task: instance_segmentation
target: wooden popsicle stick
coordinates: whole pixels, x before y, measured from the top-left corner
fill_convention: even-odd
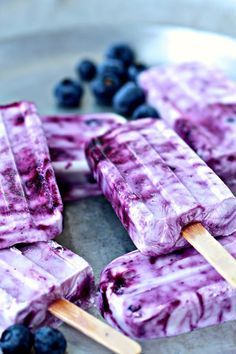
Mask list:
[[[80,308],[72,303],[65,299],[61,299],[54,302],[49,308],[49,312],[58,318],[72,327],[80,331],[89,337],[101,344],[115,353],[120,354],[141,354],[141,347],[138,343],[114,329],[108,325]]]
[[[183,229],[182,232],[183,237],[209,262],[215,269],[232,287],[236,287],[236,259],[215,239],[204,227],[201,223],[196,223],[188,226]]]

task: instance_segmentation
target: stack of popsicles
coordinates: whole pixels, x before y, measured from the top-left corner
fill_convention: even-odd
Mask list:
[[[41,121],[34,105],[27,102],[22,102],[0,107],[0,144],[1,148],[0,177],[0,271],[1,275],[0,290],[0,333],[8,326],[15,323],[24,323],[33,329],[45,323],[49,324],[56,322],[52,315],[85,333],[105,346],[119,353],[124,353],[126,347],[130,353],[140,353],[140,346],[82,310],[88,305],[94,289],[94,277],[90,265],[83,259],[50,239],[56,237],[62,230],[62,203],[51,162],[46,138]],[[112,118],[107,124],[114,123]]]
[[[40,325],[46,320],[48,307],[56,299],[63,297],[76,302],[80,300],[83,306],[90,296],[93,286],[93,276],[91,268],[83,259],[49,240],[57,236],[62,230],[62,203],[50,159],[49,152],[41,121],[33,104],[25,102],[5,106],[0,108],[0,144],[1,148],[0,177],[0,263],[1,277],[0,296],[1,300],[0,317],[0,330],[13,323],[25,322],[33,327]],[[33,245],[15,248],[10,246],[29,243]]]
[[[142,253],[137,251],[116,260],[105,269],[101,277],[100,308],[105,318],[112,324],[127,334],[139,338],[151,338],[182,333],[186,331],[236,318],[235,311],[236,301],[235,292],[232,287],[236,287],[236,260],[228,254],[236,255],[234,251],[236,231],[236,199],[232,193],[216,175],[184,142],[177,134],[162,121],[150,119],[145,119],[129,123],[92,140],[87,148],[87,156],[95,178],[137,247]],[[187,240],[218,270],[211,269],[202,256],[191,250],[175,252],[187,246]],[[219,244],[209,233],[215,236],[228,236]],[[231,285],[221,278],[219,272]],[[226,245],[228,253],[221,246]],[[163,255],[175,251],[169,255]]]
[[[0,309],[0,331],[13,323],[25,323],[34,328],[42,324],[54,321],[52,314],[88,334],[93,338],[119,353],[140,353],[140,347],[96,320],[79,308],[74,308],[68,301],[76,303],[81,307],[86,307],[95,287],[92,269],[85,260],[51,240],[62,231],[62,203],[54,174],[54,170],[64,200],[73,200],[102,193],[111,203],[138,250],[119,258],[106,267],[101,276],[99,304],[102,313],[108,322],[128,335],[137,338],[153,338],[179,334],[193,329],[236,319],[236,254],[234,249],[236,241],[236,197],[210,167],[235,191],[236,171],[235,119],[236,111],[236,86],[220,72],[194,63],[158,69],[151,69],[140,76],[140,83],[145,88],[149,100],[161,113],[163,120],[145,119],[127,123],[124,118],[113,114],[78,115],[59,117],[43,117],[41,121],[33,104],[24,102],[0,108],[0,140],[1,144],[0,181],[0,269],[3,281],[0,286],[0,300],[3,305]],[[183,137],[187,144],[177,135],[173,128]],[[190,244],[198,251],[188,248]]]
[[[183,63],[185,64],[174,65],[161,68],[157,67],[152,68],[141,74],[138,81],[147,94],[147,98],[150,103],[157,108],[165,121],[178,132],[178,133],[224,181],[235,194],[236,192],[236,84],[227,78],[224,73],[217,69],[207,67],[202,64],[196,63]]]

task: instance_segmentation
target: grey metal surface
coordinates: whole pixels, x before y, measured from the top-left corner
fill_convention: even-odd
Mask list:
[[[65,76],[74,76],[74,66],[79,59],[85,56],[100,60],[107,45],[116,40],[129,42],[136,48],[139,58],[150,64],[188,60],[198,60],[208,63],[213,63],[223,68],[231,77],[236,78],[236,42],[227,37],[185,29],[165,27],[126,27],[83,27],[63,32],[58,32],[9,40],[0,42],[0,104],[22,99],[32,100],[37,104],[41,114],[64,113],[55,107],[51,92],[54,85],[59,79]],[[63,234],[57,238],[62,244],[70,248],[84,257],[90,262],[94,269],[97,281],[101,270],[109,261],[135,248],[109,205],[102,196],[67,204],[65,208],[65,228]],[[206,354],[236,354],[235,321],[218,326],[204,329],[176,337],[143,342],[143,353],[156,354]],[[69,354],[99,353],[110,353],[79,333],[64,325],[63,329],[69,341]],[[80,112],[89,112],[103,110],[95,105],[91,96],[87,93]],[[100,316],[94,308],[93,313]]]

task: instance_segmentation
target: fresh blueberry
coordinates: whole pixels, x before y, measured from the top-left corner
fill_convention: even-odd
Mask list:
[[[96,75],[96,70],[97,72],[96,66],[91,60],[85,59],[80,62],[77,68],[78,75],[80,76],[81,80],[86,81],[90,81],[94,79]]]
[[[133,50],[129,45],[120,43],[118,43],[109,47],[106,53],[106,57],[112,59],[117,59],[123,62],[125,66],[129,66],[133,63],[135,59],[135,55]]]
[[[133,112],[137,107],[145,102],[145,95],[143,91],[134,83],[132,82],[128,82],[117,92],[113,99],[113,107],[116,112],[127,117],[132,116]]]
[[[228,117],[227,120],[227,122],[232,123],[236,123],[236,117]]]
[[[20,354],[18,353],[30,354],[33,344],[33,336],[29,329],[26,327],[18,324],[16,325],[11,326],[3,332],[1,337],[0,346],[1,349],[4,354]]]
[[[156,109],[151,106],[147,104],[143,104],[139,106],[135,109],[135,110],[132,115],[132,119],[147,118],[147,117],[152,118],[160,118],[160,115]]]
[[[102,75],[109,73],[112,73],[119,77],[119,79],[123,82],[125,82],[127,79],[127,70],[123,63],[123,62],[120,61],[115,59],[108,59],[98,67],[98,72],[101,76]]]
[[[108,74],[100,75],[92,82],[91,87],[93,93],[96,99],[97,103],[106,105],[110,105],[112,101],[112,99],[115,94],[119,89],[121,85],[120,79],[115,75],[111,73],[106,73]]]
[[[35,340],[34,344],[35,354],[64,354],[66,350],[67,345],[66,340],[64,336],[59,330],[48,327],[42,327],[35,332]]]
[[[139,63],[134,63],[136,64],[132,64],[128,69],[128,74],[129,80],[133,81],[137,81],[137,78],[139,74],[143,71],[147,69],[147,66],[145,64]]]
[[[83,89],[81,85],[75,81],[71,79],[64,79],[57,84],[54,90],[54,94],[58,105],[61,107],[68,108],[72,108],[77,107],[81,104],[80,103],[83,93]]]

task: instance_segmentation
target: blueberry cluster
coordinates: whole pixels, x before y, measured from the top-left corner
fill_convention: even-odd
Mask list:
[[[80,83],[71,79],[65,79],[58,83],[55,88],[54,92],[58,105],[67,108],[79,107],[84,90],[81,82],[90,82],[90,89],[98,105],[112,106],[115,112],[129,118],[136,119],[148,117],[159,118],[158,112],[152,107],[146,104],[145,94],[138,84],[137,78],[140,73],[148,67],[144,64],[136,61],[134,50],[128,44],[114,44],[108,48],[105,54],[105,59],[101,64],[97,65],[91,60],[85,59],[80,62],[76,68]]]
[[[17,324],[12,326],[11,326],[3,332],[0,342],[0,348],[3,354],[29,354],[33,353],[38,354],[65,354],[67,344],[63,334],[59,331],[50,327],[43,327],[39,329],[33,334],[26,326]]]

